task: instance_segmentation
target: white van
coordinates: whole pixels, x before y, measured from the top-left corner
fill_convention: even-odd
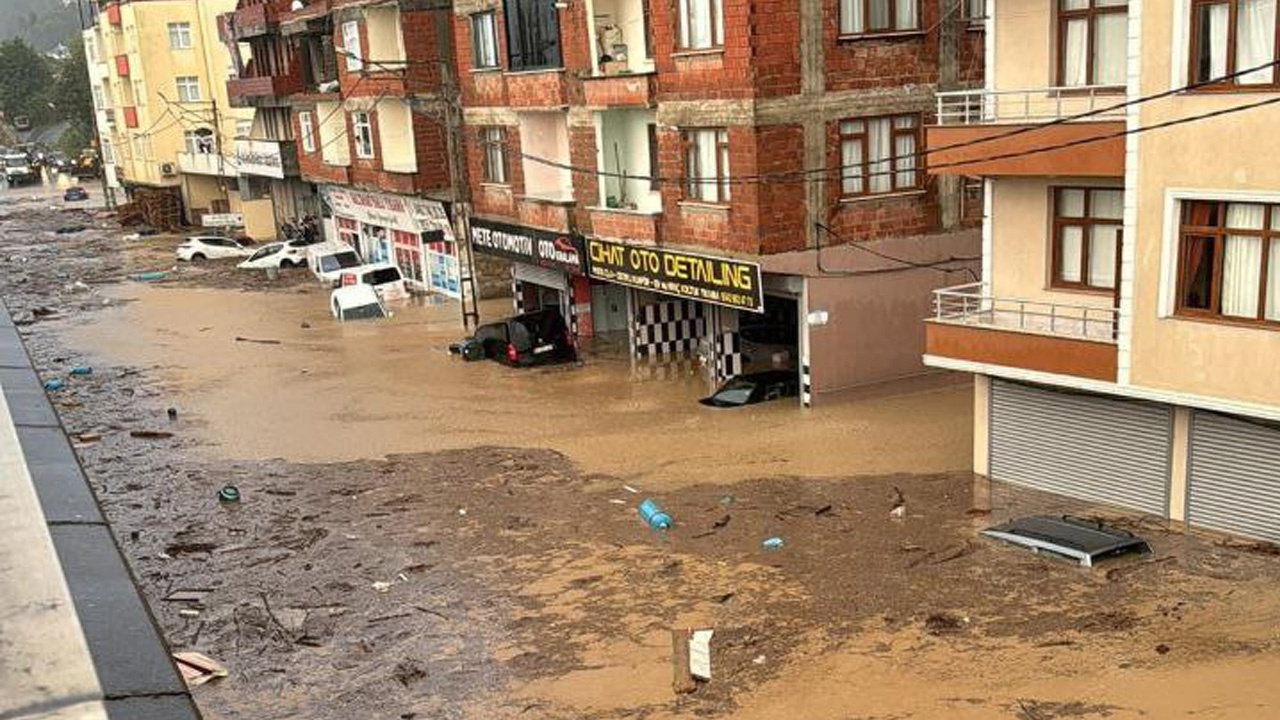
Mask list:
[[[312,246],[307,249],[307,264],[315,276],[320,280],[322,284],[331,285],[338,279],[344,270],[360,266],[362,262],[358,253],[349,246],[343,243],[334,242],[320,244]]]
[[[372,287],[384,302],[389,302],[403,299],[409,296],[407,285],[400,270],[396,265],[389,263],[374,263],[344,270],[340,272],[338,285],[344,287],[355,285],[367,285]]]
[[[350,320],[385,318],[390,315],[382,304],[376,292],[369,285],[353,285],[332,290],[330,305],[332,316],[344,322]]]

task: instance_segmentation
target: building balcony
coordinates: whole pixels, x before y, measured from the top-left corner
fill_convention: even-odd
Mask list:
[[[237,40],[243,40],[268,34],[278,26],[280,13],[288,13],[292,0],[266,0],[239,8],[234,12],[231,29],[233,37]]]
[[[121,26],[122,22],[122,16],[120,4],[118,2],[114,2],[106,6],[106,14],[109,24],[116,26]]]
[[[320,33],[325,33],[325,21],[330,11],[330,5],[329,0],[312,0],[304,5],[301,9],[278,12],[278,21],[282,35],[290,35]]]
[[[289,96],[303,91],[302,79],[297,73],[273,76],[238,78],[227,81],[229,101],[233,107],[255,107],[283,105]]]
[[[511,72],[505,73],[509,106],[516,108],[558,108],[568,104],[568,97],[565,70],[557,69]]]
[[[130,64],[127,54],[120,54],[115,56],[115,62],[117,74],[121,77],[129,77],[130,73]]]
[[[1110,87],[1055,87],[1032,90],[1007,91],[969,90],[937,93],[937,124],[926,128],[926,143],[931,173],[940,175],[1033,176],[1061,175],[1095,177],[1118,177],[1124,174],[1124,151],[1125,109],[1115,107],[1125,101],[1124,90]]]
[[[520,224],[532,227],[545,229],[557,232],[571,232],[570,214],[575,204],[571,198],[557,199],[532,196],[521,196],[516,199],[516,209]]]
[[[1118,310],[1111,308],[1061,304],[993,295],[987,283],[975,283],[934,291],[935,316],[926,321],[926,356],[1114,382],[1117,377],[1117,344]]]
[[[213,176],[236,177],[238,174],[235,162],[214,153],[205,153],[177,152],[178,169],[181,173]]]
[[[639,107],[653,107],[654,87],[656,75],[652,73],[637,74],[600,75],[584,78],[583,87],[586,105],[595,108]]]
[[[593,234],[599,238],[625,241],[634,244],[643,244],[656,245],[660,243],[661,213],[626,209],[595,207],[589,209]]]

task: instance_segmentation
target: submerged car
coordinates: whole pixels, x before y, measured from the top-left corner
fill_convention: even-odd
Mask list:
[[[289,242],[276,242],[264,246],[255,252],[247,259],[236,266],[242,269],[255,269],[299,267],[306,263],[306,252],[305,247],[296,246]]]
[[[1112,527],[1096,521],[1070,516],[1037,515],[1018,519],[984,530],[983,535],[1027,548],[1037,553],[1046,552],[1075,560],[1083,566],[1091,566],[1100,560],[1131,552],[1147,553],[1151,551],[1147,542],[1127,531]]]
[[[324,284],[332,285],[340,276],[342,272],[348,269],[360,266],[362,262],[358,253],[349,246],[342,243],[327,243],[309,246],[306,253],[308,266],[316,277]]]
[[[403,299],[409,296],[407,285],[398,267],[388,262],[360,266],[342,271],[336,284],[343,287],[360,284],[371,286],[385,303]]]
[[[799,393],[799,381],[796,371],[771,370],[762,372],[740,375],[728,380],[713,394],[700,400],[701,404],[713,407],[736,407],[764,402],[786,397],[796,397]]]
[[[75,186],[65,189],[63,198],[65,202],[85,201],[89,199],[89,194],[85,188],[78,186]]]
[[[489,359],[515,367],[525,367],[575,361],[578,356],[569,330],[558,310],[548,309],[516,316],[478,327],[475,335],[451,346],[450,351],[469,361]]]
[[[369,285],[353,285],[336,289],[330,295],[330,309],[334,317],[342,321],[368,319],[385,318],[390,316],[376,293]]]
[[[175,251],[176,256],[179,260],[196,262],[211,259],[228,259],[248,257],[253,254],[253,249],[246,241],[220,236],[194,236],[186,239]]]

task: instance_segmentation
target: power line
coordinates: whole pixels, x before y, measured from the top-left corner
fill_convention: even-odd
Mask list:
[[[822,245],[820,235],[816,236],[815,257],[818,270],[827,276],[853,276],[879,274],[917,269],[927,269],[948,274],[956,272],[967,272],[975,281],[979,280],[977,275],[969,266],[942,267],[948,263],[965,262],[973,262],[981,260],[981,256],[954,256],[934,261],[920,262],[894,256],[853,241],[849,241],[826,225],[815,221],[814,227],[830,235],[844,245],[893,262],[899,263],[902,267],[875,268],[860,270],[829,270],[822,265]]]

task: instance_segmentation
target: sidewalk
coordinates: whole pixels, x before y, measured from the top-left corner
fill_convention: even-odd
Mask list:
[[[0,304],[0,539],[0,663],[0,720],[47,718],[62,720],[192,720],[200,718],[129,572],[58,419],[45,394],[6,309]]]

